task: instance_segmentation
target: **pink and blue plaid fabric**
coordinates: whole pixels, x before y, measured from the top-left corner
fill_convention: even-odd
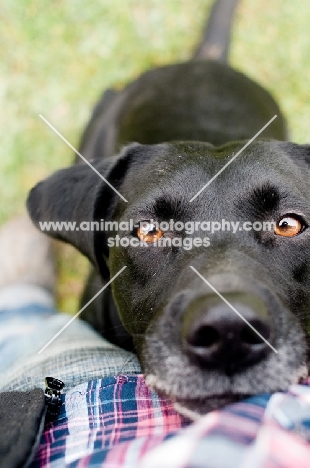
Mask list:
[[[273,395],[259,395],[210,413],[193,423],[179,415],[173,408],[172,403],[161,398],[147,387],[142,375],[128,375],[126,376],[108,377],[79,385],[66,393],[63,397],[62,411],[57,420],[47,425],[44,431],[31,468],[47,467],[52,468],[66,467],[71,468],[101,467],[110,468],[263,468],[310,468],[310,381],[305,385],[291,386],[287,393],[277,393]]]

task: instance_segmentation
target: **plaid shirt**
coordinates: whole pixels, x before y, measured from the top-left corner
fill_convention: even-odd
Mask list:
[[[310,468],[310,379],[306,385],[291,386],[288,392],[271,395],[259,395],[210,413],[193,423],[179,415],[173,408],[172,403],[161,398],[147,387],[141,374],[125,376],[109,377],[84,383],[67,392],[63,397],[62,411],[56,421],[47,424],[44,431],[31,468],[47,467],[52,468],[68,467],[73,468],[99,467],[114,468],[197,468]]]

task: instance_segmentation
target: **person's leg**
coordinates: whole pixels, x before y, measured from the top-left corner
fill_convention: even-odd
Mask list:
[[[44,377],[51,376],[64,380],[67,389],[87,380],[122,373],[139,373],[141,369],[136,357],[106,341],[85,322],[76,319],[40,353],[41,349],[73,318],[69,315],[57,313],[54,307],[52,294],[55,280],[52,265],[49,240],[32,226],[27,218],[8,223],[0,232],[0,368],[1,375],[0,390],[26,390],[37,387],[44,388]]]

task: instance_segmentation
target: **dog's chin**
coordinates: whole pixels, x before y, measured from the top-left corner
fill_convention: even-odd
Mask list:
[[[145,377],[147,385],[163,397],[171,400],[176,411],[188,418],[192,420],[196,420],[208,413],[212,411],[217,410],[227,405],[241,401],[258,393],[254,390],[247,393],[232,392],[215,394],[207,393],[196,398],[192,398],[191,395],[179,395],[171,392],[171,388],[162,380],[153,374],[150,374]],[[289,385],[295,385],[302,384],[308,381],[309,371],[308,366],[302,365],[297,369],[295,373],[291,375],[290,381],[287,381],[283,384],[278,386],[278,388],[267,389],[263,392],[273,393],[279,391],[286,391]]]
[[[174,407],[177,412],[188,418],[192,420],[197,420],[202,416],[214,410],[216,410],[230,404],[235,403],[246,398],[251,395],[232,395],[226,395],[210,396],[203,399],[185,399],[181,400],[175,399],[174,402]]]
[[[206,396],[205,398],[195,399],[183,399],[173,398],[174,406],[177,412],[190,419],[196,420],[207,413],[221,408],[227,405],[243,400],[252,396],[251,394],[227,394],[223,395]],[[297,372],[295,378],[292,378],[291,385],[303,384],[307,381],[309,374],[308,367],[302,365]],[[283,391],[286,389],[279,389],[279,391]]]
[[[173,405],[177,412],[190,419],[195,420],[199,419],[202,416],[214,410],[220,409],[225,406],[252,396],[248,394],[231,393],[214,395],[208,395],[198,398],[184,397],[180,397],[171,393],[162,381],[153,375],[146,375],[146,381],[147,385],[163,397],[172,401]]]

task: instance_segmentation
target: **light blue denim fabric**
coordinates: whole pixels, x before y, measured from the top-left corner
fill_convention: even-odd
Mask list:
[[[31,302],[31,293],[27,299],[29,302],[21,306],[18,297],[18,287],[10,291],[11,300],[1,301],[1,293],[0,295],[0,391],[13,390],[27,390],[37,387],[45,388],[44,380],[47,375],[60,379],[65,382],[67,390],[86,381],[122,373],[130,374],[141,373],[140,365],[135,355],[119,348],[105,340],[85,322],[76,318],[41,354],[37,354],[68,322],[73,316],[57,312],[47,301],[38,299],[36,294],[36,302]]]

